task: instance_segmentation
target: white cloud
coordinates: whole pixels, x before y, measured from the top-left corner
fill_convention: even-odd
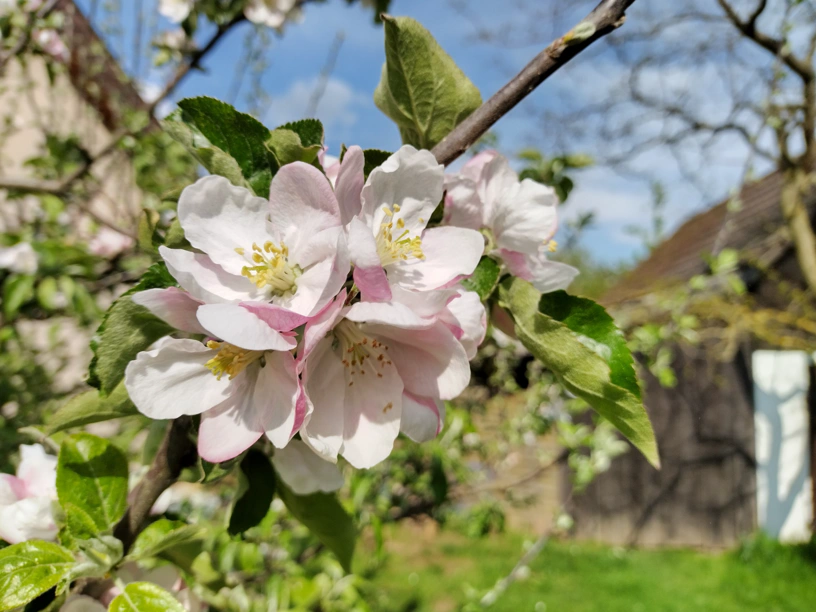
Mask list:
[[[369,97],[355,90],[347,82],[331,77],[326,84],[325,90],[317,107],[316,117],[321,120],[326,130],[352,127],[357,123],[358,113],[363,106],[370,106]],[[304,118],[318,83],[318,78],[295,81],[287,91],[272,98],[264,120],[268,125],[273,126]]]

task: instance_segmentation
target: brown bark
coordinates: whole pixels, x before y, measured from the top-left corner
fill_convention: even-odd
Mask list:
[[[785,169],[785,178],[781,196],[781,204],[784,218],[788,227],[794,245],[798,263],[806,283],[811,292],[816,296],[816,240],[805,200],[805,196],[813,190],[814,182],[810,173],[799,167]]]

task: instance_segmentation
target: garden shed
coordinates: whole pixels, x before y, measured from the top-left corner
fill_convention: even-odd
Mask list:
[[[678,383],[666,388],[646,368],[642,368],[644,400],[656,432],[662,465],[660,472],[652,468],[634,449],[620,457],[584,491],[569,497],[577,537],[617,544],[728,547],[758,528],[783,541],[802,541],[810,537],[814,514],[814,431],[816,427],[816,407],[811,354],[801,350],[783,350],[750,334],[736,335],[726,356],[713,357],[705,340],[696,345],[672,344],[673,368]],[[791,290],[803,284],[780,208],[781,174],[773,173],[745,187],[736,201],[733,197],[688,220],[605,295],[603,302],[625,325],[635,317],[648,322],[650,310],[668,290],[687,285],[689,280],[708,271],[705,255],[728,248],[740,253],[739,274],[749,292],[752,309],[787,310],[781,287]]]

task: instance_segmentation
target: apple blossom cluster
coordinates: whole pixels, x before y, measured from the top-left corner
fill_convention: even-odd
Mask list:
[[[290,18],[296,10],[297,0],[248,0],[244,8],[244,16],[251,22],[273,28],[281,28],[286,20]],[[159,0],[159,12],[169,20],[175,23],[180,23],[186,19],[195,7],[197,0]]]
[[[276,465],[289,482],[311,479],[310,490],[330,490],[341,485],[334,464],[340,455],[356,468],[368,468],[387,458],[400,431],[417,442],[437,436],[444,421],[444,401],[455,398],[470,382],[470,361],[486,333],[487,315],[479,296],[461,286],[486,252],[504,259],[508,269],[550,289],[565,287],[575,274],[571,268],[547,261],[545,253],[555,227],[556,198],[549,188],[518,179],[502,157],[486,155],[468,164],[461,175],[447,177],[431,153],[405,145],[364,179],[364,153],[352,146],[337,165],[324,172],[301,161],[283,166],[272,180],[268,201],[218,176],[204,177],[181,192],[177,216],[193,251],[160,247],[160,255],[179,286],[135,293],[132,299],[191,338],[164,338],[127,365],[124,384],[139,411],[154,419],[172,419],[185,415],[201,415],[198,442],[199,453],[206,461],[221,462],[236,457],[265,435],[278,450]],[[445,226],[427,227],[449,182]]]
[[[57,533],[57,528],[52,512],[52,503],[57,499],[56,480],[56,458],[47,454],[41,444],[19,446],[21,459],[16,475],[0,474],[0,539],[13,545],[31,539],[53,539]]]

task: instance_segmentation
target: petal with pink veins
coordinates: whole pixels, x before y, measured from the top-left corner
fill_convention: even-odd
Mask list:
[[[254,242],[262,246],[269,238],[264,225],[269,213],[269,202],[256,196],[246,188],[238,187],[225,178],[213,175],[201,178],[197,182],[183,190],[178,203],[178,217],[187,239],[192,246],[207,254],[211,260],[233,275],[240,275],[243,267],[247,265],[247,260],[234,249],[241,248],[250,251]]]
[[[197,312],[198,320],[207,331],[215,337],[244,349],[251,350],[287,351],[296,347],[296,341],[276,330],[248,309],[237,303],[228,304],[210,304],[201,306]]]
[[[17,470],[17,477],[25,483],[26,496],[56,498],[57,493],[56,484],[56,477],[57,457],[47,454],[41,444],[21,445],[20,450],[21,461]]]
[[[499,253],[510,272],[514,275],[532,283],[539,292],[546,293],[567,288],[579,273],[577,269],[564,263],[548,260],[543,248],[535,255],[503,250]]]
[[[466,291],[460,291],[458,298],[451,301],[448,305],[446,310],[440,317],[452,330],[465,349],[468,359],[474,359],[478,348],[484,339],[487,327],[487,315],[486,310],[478,295],[474,292]]]
[[[335,193],[340,209],[342,225],[346,225],[360,213],[362,205],[361,200],[361,192],[365,181],[364,174],[364,154],[361,148],[355,145],[347,149],[339,166],[339,172],[335,185]]]
[[[391,291],[386,273],[382,265],[375,240],[370,228],[359,219],[353,218],[349,224],[349,248],[351,260],[354,265],[353,277],[365,300],[370,301],[389,301],[392,296]]]
[[[345,289],[343,289],[338,296],[319,313],[308,322],[305,329],[301,343],[298,349],[298,356],[297,361],[298,367],[298,371],[302,371],[306,359],[310,354],[327,335],[342,317],[346,295]]]
[[[160,245],[159,252],[165,262],[170,273],[176,280],[182,288],[189,292],[192,297],[205,303],[219,303],[242,300],[250,300],[257,299],[258,293],[257,289],[247,278],[230,274],[216,264],[206,255],[179,249],[171,249]]]
[[[156,348],[139,353],[135,359],[129,363],[125,371],[125,383],[129,396],[140,412],[153,419],[174,419],[184,415],[200,414],[230,398],[230,381],[224,376],[220,381],[205,365],[216,353],[198,341],[183,339],[168,339],[157,344]]]
[[[169,287],[162,289],[148,289],[133,294],[132,298],[133,302],[145,307],[153,314],[177,329],[189,333],[203,334],[207,333],[196,318],[196,312],[202,302],[194,298],[187,292],[175,287]]]

